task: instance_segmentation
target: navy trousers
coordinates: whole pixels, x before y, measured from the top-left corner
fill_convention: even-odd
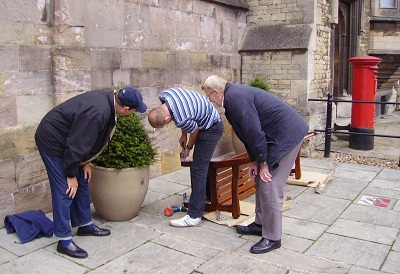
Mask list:
[[[215,149],[224,131],[224,125],[221,120],[213,125],[210,129],[199,131],[196,142],[193,154],[193,161],[190,169],[192,186],[192,192],[188,204],[188,215],[193,218],[202,217],[204,213],[205,207],[206,187],[209,167],[209,163],[212,158]]]
[[[52,197],[54,233],[59,239],[63,240],[72,239],[72,233],[71,226],[76,227],[83,226],[92,223],[90,205],[90,198],[88,185],[88,181],[84,177],[83,169],[81,166],[77,175],[76,176],[78,181],[78,189],[74,198],[69,197],[66,192],[68,186],[67,182],[67,178],[63,170],[63,159],[52,156],[39,149],[39,151],[47,171],[51,189]]]

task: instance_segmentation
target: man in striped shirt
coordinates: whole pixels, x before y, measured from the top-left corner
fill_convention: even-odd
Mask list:
[[[182,227],[199,226],[204,213],[208,170],[209,164],[216,146],[222,135],[224,130],[224,125],[217,110],[211,102],[204,96],[194,91],[181,88],[170,88],[162,92],[159,97],[162,104],[158,107],[149,112],[148,118],[150,125],[155,128],[162,128],[173,120],[177,127],[181,129],[182,134],[178,142],[182,148],[182,155],[185,160],[194,147],[193,160],[191,170],[192,192],[189,199],[187,215],[179,219],[169,221],[171,226]],[[187,134],[190,135],[188,139]]]

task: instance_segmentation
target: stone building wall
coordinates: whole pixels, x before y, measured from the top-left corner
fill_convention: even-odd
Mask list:
[[[242,56],[242,83],[248,83],[256,74],[271,86],[271,92],[290,104],[300,113],[309,125],[311,130],[318,128],[325,124],[326,108],[324,103],[307,102],[308,98],[324,98],[329,91],[331,74],[330,63],[330,46],[331,33],[329,21],[330,17],[330,6],[325,0],[261,1],[248,0],[249,9],[248,26],[255,26],[265,29],[264,38],[265,47],[261,49],[252,48],[242,44],[239,48]],[[292,28],[303,29],[307,27],[312,31],[291,33]],[[281,45],[271,45],[271,40],[279,39],[284,36]],[[323,140],[314,138],[313,145],[318,145]],[[306,39],[304,46],[298,46],[304,39]],[[286,29],[279,27],[284,25]]]
[[[0,5],[0,23],[2,31],[0,33],[0,181],[0,219],[4,220],[5,215],[30,209],[42,209],[48,212],[51,208],[51,196],[47,177],[34,143],[34,133],[38,122],[53,105],[52,92],[52,61],[51,32],[49,10],[50,12],[49,1],[18,1],[4,0]]]
[[[219,74],[233,81],[239,81],[241,62],[238,52],[238,43],[246,23],[245,9],[239,5],[231,5],[217,1],[189,0],[115,0],[111,1],[83,0],[4,0],[0,5],[0,62],[0,197],[0,220],[8,214],[33,209],[51,210],[51,196],[47,176],[34,142],[34,132],[42,117],[54,106],[77,94],[94,89],[109,89],[121,82],[134,86],[141,90],[150,109],[159,105],[158,94],[165,88],[177,86],[201,91],[200,86],[208,75]],[[172,125],[160,130],[154,130],[143,120],[159,153],[158,160],[151,170],[151,178],[180,168],[178,139],[181,131]],[[216,156],[232,151],[229,125],[216,151]]]

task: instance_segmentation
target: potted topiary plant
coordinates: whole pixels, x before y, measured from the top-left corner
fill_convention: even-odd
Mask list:
[[[151,141],[141,121],[141,117],[134,112],[132,115],[118,117],[116,129],[109,145],[96,160],[92,161],[92,177],[89,184],[91,199],[98,215],[104,219],[112,221],[122,221],[131,219],[137,215],[144,200],[148,189],[149,177],[149,167],[154,161],[157,152],[152,146]]]
[[[270,86],[261,79],[260,78],[258,75],[255,75],[253,79],[250,81],[249,85],[255,87],[266,90],[267,91],[271,90],[270,89]]]
[[[232,143],[234,150],[236,154],[239,154],[246,151],[244,144],[241,141],[233,130],[232,131]],[[270,86],[261,79],[260,78],[258,75],[255,75],[253,79],[250,81],[249,85],[255,87],[268,91],[270,90]]]

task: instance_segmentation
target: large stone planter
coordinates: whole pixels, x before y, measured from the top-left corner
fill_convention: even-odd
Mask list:
[[[232,128],[232,143],[235,153],[238,154],[245,152],[247,152],[246,151],[245,147],[243,143],[236,134],[234,130]]]
[[[90,195],[97,214],[103,219],[113,221],[123,221],[131,219],[137,215],[145,198],[148,189],[149,179],[149,166],[141,168],[129,168],[120,170],[95,166],[92,165],[92,177],[89,183]]]

